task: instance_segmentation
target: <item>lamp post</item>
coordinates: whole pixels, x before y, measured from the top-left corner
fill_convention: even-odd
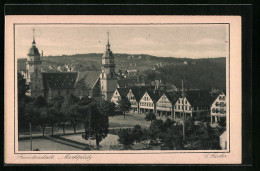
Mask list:
[[[91,113],[89,113],[89,150],[92,150],[90,149],[91,139],[90,141],[91,133]]]
[[[31,122],[29,123],[30,129],[30,151],[34,151],[32,149],[32,135],[31,126]]]
[[[184,94],[183,81],[182,82],[182,99],[183,107],[182,105],[183,109],[183,140],[185,140],[185,118],[184,105]]]
[[[32,121],[30,113],[27,112],[25,115],[26,115],[26,119],[29,124],[30,140],[30,151],[32,151],[32,136],[31,123]]]

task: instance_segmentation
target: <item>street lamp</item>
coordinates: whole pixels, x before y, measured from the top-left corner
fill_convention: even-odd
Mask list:
[[[30,151],[32,151],[32,137],[31,124],[31,118],[30,113],[26,113],[27,119],[27,120],[29,123],[30,137]]]
[[[183,81],[182,82],[182,99],[183,107],[182,105],[183,109],[183,142],[185,139],[185,118],[184,105],[184,94]]]

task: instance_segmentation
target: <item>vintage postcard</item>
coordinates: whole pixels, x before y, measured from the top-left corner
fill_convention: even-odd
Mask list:
[[[5,149],[5,164],[12,164],[240,164],[242,160],[242,126],[241,119],[242,115],[241,58],[241,17],[237,16],[5,16]]]

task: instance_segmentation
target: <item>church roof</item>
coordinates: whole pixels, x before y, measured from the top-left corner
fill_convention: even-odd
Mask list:
[[[54,89],[73,89],[75,86],[77,81],[78,73],[78,72],[55,72],[49,73],[46,72],[42,73],[43,80],[43,84],[45,89],[47,88]]]
[[[99,78],[100,74],[100,71],[87,71],[85,72],[80,72],[79,75],[79,80],[83,79],[84,81],[85,86],[89,88],[93,88],[93,87]]]
[[[40,56],[40,54],[37,47],[36,46],[32,46],[29,50],[27,55],[30,56]]]

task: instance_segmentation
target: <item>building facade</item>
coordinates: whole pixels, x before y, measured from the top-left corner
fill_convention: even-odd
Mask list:
[[[175,108],[174,109],[176,101],[178,100],[180,96],[180,92],[164,92],[159,99],[156,104],[156,114],[159,116],[164,116],[169,117],[170,115],[172,119],[173,117],[173,116]]]
[[[222,92],[217,96],[216,97],[214,101],[211,105],[211,111],[210,109],[211,117],[211,124],[217,123],[219,122],[221,118],[226,118],[226,97],[224,93]]]
[[[194,90],[192,91],[186,91],[185,90],[183,98],[182,95],[176,102],[174,108],[174,114],[173,118],[175,119],[178,118],[182,118],[184,113],[185,118],[186,117],[193,117],[198,118],[202,116],[206,116],[205,117],[209,116],[210,108],[210,102],[212,101],[212,97],[209,92],[210,91],[202,90]]]
[[[155,94],[151,91],[146,91],[140,100],[139,109],[140,107],[139,111],[140,109],[140,113],[145,113],[154,112],[155,114],[156,110],[156,101],[159,99],[157,99]]]

